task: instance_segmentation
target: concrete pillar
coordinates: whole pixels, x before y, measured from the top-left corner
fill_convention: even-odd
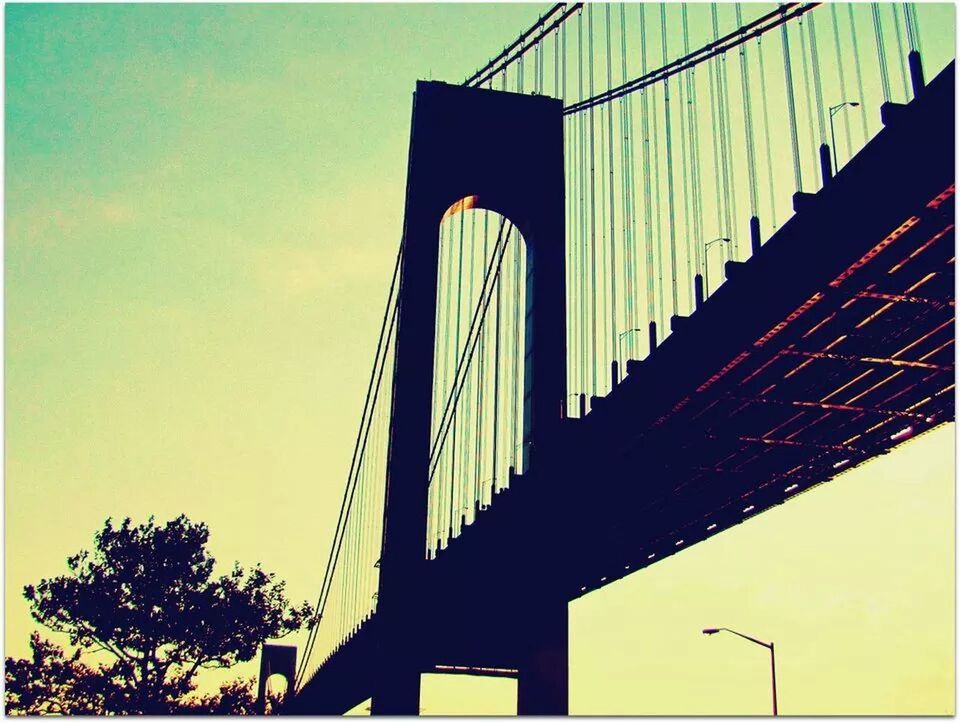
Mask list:
[[[421,672],[433,666],[423,629],[431,623],[421,597],[425,557],[439,239],[439,226],[446,211],[460,200],[471,196],[474,207],[497,211],[515,225],[526,242],[526,319],[524,360],[523,437],[525,463],[535,467],[541,438],[549,437],[562,421],[566,391],[565,228],[562,102],[555,99],[421,81],[415,91],[409,156],[390,427],[384,531],[377,613],[379,649],[372,713],[417,715]]]
[[[527,627],[529,637],[524,641],[518,673],[517,698],[517,715],[568,715],[568,605],[565,601],[543,606]]]

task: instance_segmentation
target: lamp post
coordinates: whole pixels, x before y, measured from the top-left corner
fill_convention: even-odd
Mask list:
[[[838,165],[834,127],[834,116],[847,106],[854,107],[859,107],[860,103],[857,101],[844,101],[829,108],[829,116],[831,136],[831,143],[833,151],[834,173],[838,172]]]
[[[621,357],[624,357],[622,346],[622,341],[625,336],[631,333],[639,332],[644,330],[638,328],[631,328],[619,333],[618,338],[618,347]]]
[[[712,635],[721,631],[725,631],[733,634],[766,648],[770,651],[772,687],[773,715],[778,716],[777,697],[774,642],[767,643],[728,628],[722,627],[720,628],[711,628],[703,629],[703,634],[708,635]]]
[[[711,246],[720,243],[729,243],[732,239],[724,237],[719,237],[708,241],[704,245],[704,285],[706,292],[705,296],[709,296],[710,291],[709,284],[709,260],[708,251]]]

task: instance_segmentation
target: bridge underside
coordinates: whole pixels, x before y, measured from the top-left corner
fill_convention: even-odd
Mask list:
[[[438,664],[513,669],[522,655],[516,643],[547,600],[571,600],[669,556],[783,502],[954,417],[954,97],[952,64],[911,105],[885,108],[886,128],[818,194],[795,199],[796,213],[747,263],[729,265],[727,282],[690,318],[678,320],[673,334],[643,362],[630,362],[626,379],[584,419],[569,419],[553,444],[552,463],[518,479],[428,566],[421,658],[424,672]],[[294,704],[304,712],[341,712],[369,696],[370,671],[376,659],[375,619],[334,655],[301,690]]]

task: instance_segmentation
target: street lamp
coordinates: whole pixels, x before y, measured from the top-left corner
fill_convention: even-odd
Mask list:
[[[631,333],[640,332],[644,330],[637,328],[632,328],[619,333],[618,338],[618,349],[622,358],[624,356],[622,346],[622,341],[625,336]]]
[[[703,629],[703,634],[708,635],[712,635],[724,630],[766,648],[770,650],[772,683],[773,713],[774,716],[778,716],[776,682],[774,642],[767,643],[725,627],[719,628],[711,628]]]
[[[859,107],[860,103],[857,101],[845,101],[829,108],[829,116],[831,135],[831,143],[833,150],[834,172],[835,174],[838,169],[838,165],[834,127],[834,116],[847,106],[852,107]]]
[[[719,237],[708,241],[704,245],[704,286],[706,290],[706,295],[709,296],[709,259],[708,252],[710,247],[718,243],[730,243],[732,239],[724,237]]]

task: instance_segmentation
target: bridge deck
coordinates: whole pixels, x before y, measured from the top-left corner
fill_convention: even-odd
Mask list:
[[[747,263],[730,266],[727,282],[644,362],[631,362],[627,378],[583,420],[568,419],[550,464],[520,477],[427,567],[430,626],[424,626],[423,669],[439,664],[512,668],[514,663],[511,640],[543,596],[578,597],[742,522],[953,418],[954,265],[953,64],[909,106],[890,109],[887,126],[817,195],[797,199],[797,213]],[[368,675],[376,648],[374,619],[302,688],[295,703],[304,710],[318,711],[314,701],[337,701],[324,710],[345,709],[369,696]]]

